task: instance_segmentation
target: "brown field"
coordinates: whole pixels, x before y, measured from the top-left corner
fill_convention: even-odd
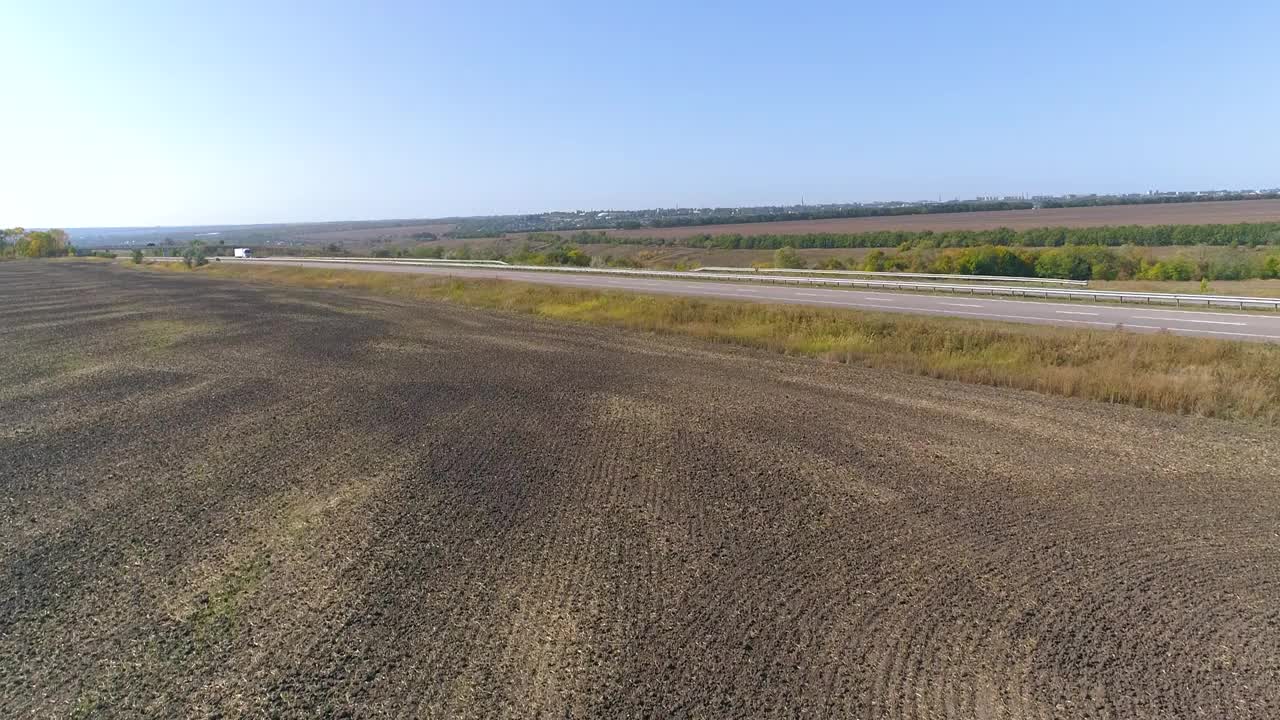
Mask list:
[[[395,227],[384,227],[361,229],[325,231],[300,234],[296,239],[313,244],[346,243],[357,245],[381,242],[399,242],[410,240],[414,234],[426,232],[433,233],[441,237],[454,229],[457,225],[446,223],[438,223]]]
[[[132,271],[104,264],[17,262],[0,265],[0,518],[0,717],[444,717],[1275,718],[1280,711],[1280,483],[1280,452],[1271,429],[797,359],[664,336],[570,325],[449,304],[257,284],[192,273]]]
[[[1090,227],[1124,225],[1228,224],[1233,223],[1280,222],[1280,200],[1245,200],[1151,205],[1106,206],[1101,207],[956,213],[820,220],[788,221],[668,228],[644,228],[633,230],[608,230],[609,234],[624,237],[680,238],[704,234],[740,234],[745,235],[823,233],[854,233],[897,230],[908,231],[978,230],[999,228],[1024,229],[1046,227]]]

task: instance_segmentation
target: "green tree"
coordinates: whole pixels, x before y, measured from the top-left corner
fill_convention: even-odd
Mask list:
[[[774,267],[779,268],[798,269],[807,267],[805,261],[801,258],[793,247],[789,246],[785,246],[777,249],[774,254],[773,263]]]
[[[32,258],[65,256],[73,252],[69,242],[69,236],[64,230],[58,229],[43,231],[25,231],[18,227],[4,232],[7,238],[12,238],[13,251],[16,256]]]
[[[137,264],[141,264],[143,261],[143,251],[136,248],[132,250],[131,257],[132,263]]]
[[[1093,275],[1092,265],[1084,252],[1078,247],[1066,247],[1053,249],[1042,252],[1037,256],[1034,266],[1036,276],[1046,278],[1057,278],[1081,280],[1091,279]]]
[[[1262,265],[1261,277],[1271,279],[1280,278],[1280,255],[1272,254],[1265,258]]]
[[[887,266],[886,254],[883,250],[877,249],[869,253],[864,259],[862,269],[869,272],[880,272],[885,271]]]

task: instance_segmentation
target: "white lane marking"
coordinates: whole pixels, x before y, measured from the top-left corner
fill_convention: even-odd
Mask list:
[[[984,297],[984,301],[1015,304],[1030,304],[1039,306],[1073,304],[1079,303],[1087,307],[1094,307],[1104,310],[1117,310],[1122,311],[1133,307],[1133,303],[1117,303],[1113,305],[1102,305],[1086,300],[1082,302],[1066,298],[1055,299],[1023,300],[1016,300],[998,296]],[[1268,320],[1280,320],[1275,314],[1266,314],[1271,311],[1265,308],[1261,308],[1253,313],[1227,312],[1216,309],[1223,307],[1219,305],[1212,311],[1169,309],[1164,309],[1156,307],[1143,307],[1142,311],[1148,312],[1185,314],[1218,317],[1239,317]]]
[[[1048,318],[1044,317],[972,312],[948,310],[937,310],[936,312],[953,315],[960,315],[991,318],[1007,319],[1028,320],[1051,324],[1057,322],[1110,326],[1114,327],[1117,323],[1109,322],[1063,319]]]
[[[819,297],[820,295],[816,293],[796,292],[795,295],[805,297]]]
[[[1071,315],[1088,316],[1093,316],[1095,317],[1099,315],[1099,313],[1084,312],[1076,311],[1068,311],[1058,310],[1054,313],[1061,314]]]
[[[978,304],[955,303],[953,302],[942,302],[939,304],[944,305],[957,307],[976,308],[980,308],[984,306]]]
[[[1272,311],[1265,309],[1260,309],[1251,313],[1229,312],[1217,310],[1210,312],[1203,311],[1163,309],[1149,307],[1145,307],[1141,310],[1145,312],[1170,313],[1217,317],[1236,317],[1266,320],[1280,320],[1280,316],[1278,316]],[[1118,304],[1116,309],[1123,309]]]
[[[1237,322],[1189,319],[1185,318],[1165,318],[1145,316],[1134,316],[1135,319],[1163,321],[1166,322],[1182,322],[1206,324],[1237,326],[1244,326],[1248,323]]]
[[[1245,337],[1251,337],[1275,339],[1280,339],[1280,335],[1273,335],[1254,333],[1193,329],[1189,328],[1173,328],[1172,330],[1181,333],[1206,334]]]
[[[835,305],[845,307],[863,307],[859,302],[841,301],[816,300],[809,302]],[[878,305],[873,307],[876,309],[894,309],[912,311],[918,311],[920,309],[903,306],[890,306]]]
[[[1133,323],[1078,320],[1063,318],[1052,319],[1032,316],[1009,315],[989,313],[982,313],[948,310],[936,310],[940,314],[973,316],[978,317],[1037,321],[1047,323],[1062,322],[1100,326],[1143,329],[1152,330],[1169,330],[1177,333],[1192,334],[1207,334],[1274,339],[1280,339],[1280,335],[1274,335],[1225,331],[1205,330],[1186,328],[1171,328],[1159,326],[1140,325]],[[903,309],[918,310],[917,308],[899,308]]]

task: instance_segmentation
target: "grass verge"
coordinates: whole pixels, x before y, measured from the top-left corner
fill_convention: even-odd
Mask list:
[[[1098,330],[1084,330],[855,311],[587,290],[495,280],[463,280],[420,275],[349,270],[214,264],[198,270],[199,274],[255,280],[300,287],[350,289],[390,296],[443,301],[581,323],[685,336],[796,355],[955,380],[1130,405],[1177,413],[1275,423],[1280,422],[1280,347],[1265,344]],[[188,270],[156,264],[147,266],[165,271]]]

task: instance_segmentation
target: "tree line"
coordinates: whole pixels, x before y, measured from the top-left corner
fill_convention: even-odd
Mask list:
[[[35,258],[65,256],[75,252],[65,231],[60,229],[40,230],[29,230],[19,228],[0,229],[0,257],[16,257]]]
[[[886,217],[910,215],[994,211],[1025,210],[1035,208],[1035,203],[1028,201],[978,201],[974,200],[937,203],[885,206],[864,206],[829,208],[815,208],[811,210],[798,210],[792,209],[776,212],[763,212],[746,215],[729,214],[700,216],[684,216],[672,218],[655,218],[647,224],[654,228],[697,226],[707,225],[860,218],[867,217]],[[642,227],[642,223],[633,220],[632,223],[618,223],[619,229],[632,229]]]
[[[1131,205],[1174,204],[1269,199],[1280,199],[1280,192],[1272,191],[1252,192],[1210,191],[1202,194],[1185,193],[1152,195],[1089,195],[1073,197],[1047,198],[1038,201],[1041,208],[1063,208]]]
[[[568,236],[569,241],[580,244],[600,244],[677,246],[710,249],[759,249],[774,250],[784,247],[801,249],[882,248],[957,248],[989,245],[1011,247],[1116,246],[1129,245],[1147,247],[1192,245],[1239,246],[1280,245],[1280,223],[1238,223],[1230,224],[1029,228],[1021,230],[1002,228],[981,230],[913,231],[882,231],[851,233],[757,234],[726,233],[716,234],[706,233],[677,238],[617,236],[604,231],[579,231]]]
[[[771,262],[763,265],[777,268],[913,272],[1055,278],[1085,280],[1228,280],[1280,278],[1280,249],[1269,253],[1219,250],[1191,252],[1158,259],[1140,247],[1114,248],[1098,245],[1072,245],[1048,248],[1029,248],[988,245],[965,248],[943,248],[875,249],[860,259],[831,257],[811,265],[790,245],[776,248]],[[642,267],[638,259],[604,254],[593,254],[553,233],[531,235],[524,242],[504,251],[495,246],[472,248],[465,245],[446,249],[436,245],[376,250],[375,257],[442,258],[461,260],[502,260],[513,264],[608,267]]]
[[[1084,280],[1232,280],[1280,278],[1280,251],[1267,254],[1228,252],[1182,254],[1158,260],[1142,249],[1132,248],[1125,250],[1096,246],[1073,246],[1045,249],[1012,248],[990,245],[963,249],[919,249],[888,253],[877,248],[860,259],[829,258],[816,265],[816,269],[837,269],[1052,278]],[[782,248],[775,252],[774,265],[780,267],[807,267],[791,248]]]

